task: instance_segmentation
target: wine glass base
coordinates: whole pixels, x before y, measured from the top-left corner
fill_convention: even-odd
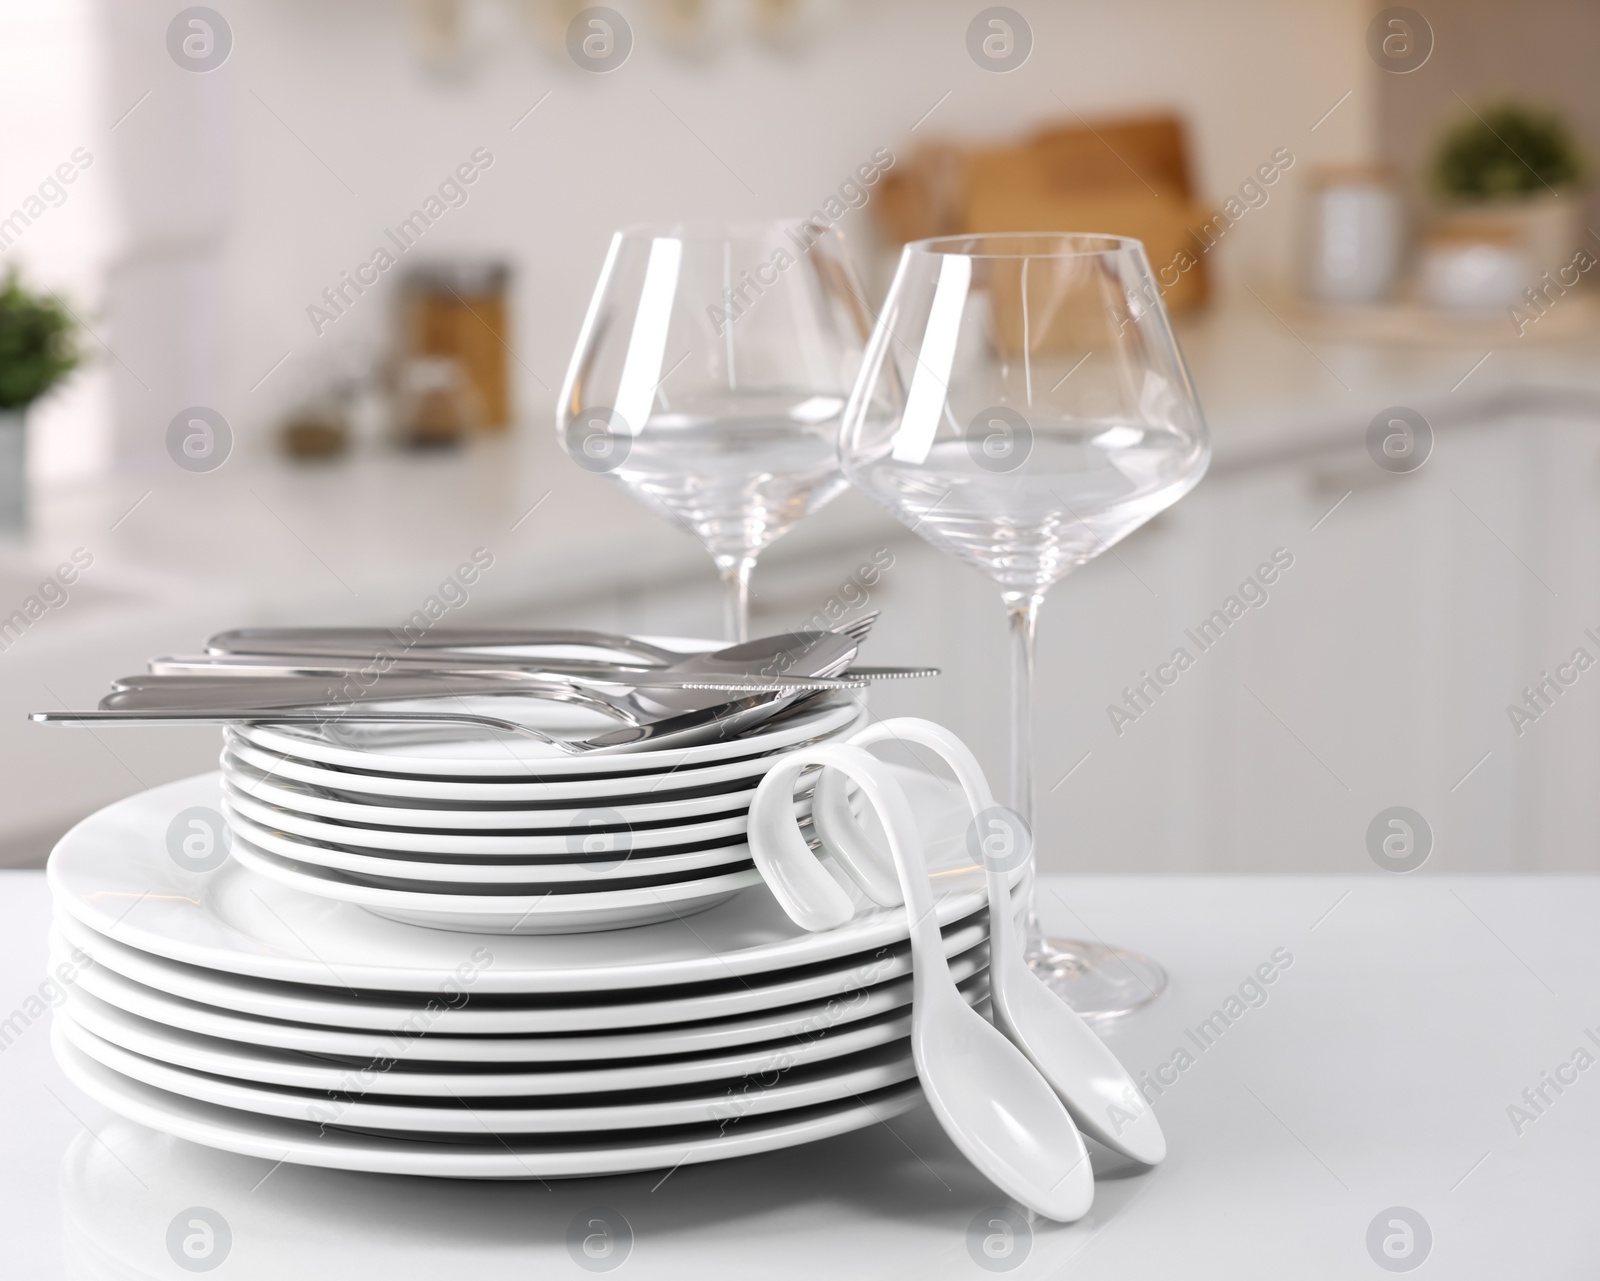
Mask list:
[[[1169,979],[1163,967],[1141,954],[1086,941],[1057,938],[1042,938],[1031,941],[1026,958],[1033,972],[1080,1016],[1089,1021],[1108,1021],[1138,1009],[1155,1000],[1165,988]]]

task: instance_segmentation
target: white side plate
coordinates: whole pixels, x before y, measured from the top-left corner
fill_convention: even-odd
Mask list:
[[[235,790],[228,797],[228,803],[251,819],[281,832],[339,846],[430,858],[507,859],[570,861],[575,848],[582,848],[584,833],[509,835],[495,833],[419,832],[369,827],[356,827],[267,805]],[[633,850],[670,850],[680,846],[724,839],[741,843],[748,828],[746,812],[727,817],[692,820],[681,825],[640,828],[627,835]]]
[[[653,924],[708,910],[744,889],[762,884],[761,874],[752,867],[658,886],[595,893],[546,891],[533,894],[422,893],[363,885],[337,870],[306,864],[298,864],[254,847],[242,835],[234,834],[232,857],[248,868],[306,894],[356,904],[383,917],[433,928],[493,935],[538,935],[604,931]]]
[[[331,789],[368,795],[472,804],[521,803],[546,805],[570,803],[599,804],[620,797],[664,797],[684,791],[717,788],[733,788],[758,781],[779,757],[775,752],[728,762],[642,774],[608,775],[590,779],[530,781],[513,777],[484,780],[389,775],[369,769],[354,770],[267,751],[254,746],[237,728],[225,730],[227,751],[246,765],[280,778]]]
[[[427,883],[446,883],[467,893],[482,885],[485,892],[503,892],[490,887],[521,887],[523,893],[559,887],[601,890],[615,887],[618,882],[656,883],[687,879],[750,862],[749,846],[738,837],[712,848],[683,852],[634,850],[625,844],[608,854],[596,854],[583,861],[558,861],[554,859],[531,863],[500,859],[488,863],[456,859],[438,860],[333,845],[286,833],[250,820],[229,800],[222,806],[232,831],[257,848],[286,859],[347,873],[368,884],[388,884],[395,888],[425,888]],[[424,883],[407,887],[406,882]]]
[[[237,732],[258,747],[326,764],[398,775],[481,778],[511,778],[535,781],[655,773],[748,758],[842,732],[864,718],[860,702],[853,702],[798,714],[777,726],[724,742],[701,744],[683,748],[600,756],[572,756],[525,736],[489,730],[450,729],[444,742],[397,727],[351,726],[320,731],[316,728],[245,726]],[[551,703],[551,720],[538,727],[578,738],[617,729],[617,722],[599,714]],[[484,698],[458,701],[459,709],[492,715],[503,714],[505,702]]]
[[[427,831],[514,831],[521,832],[582,830],[596,806],[590,804],[557,808],[512,807],[471,809],[454,807],[445,802],[412,802],[410,806],[365,803],[341,798],[303,784],[276,780],[239,765],[225,752],[222,772],[230,787],[265,804],[357,825],[395,827]],[[746,812],[755,788],[742,786],[738,789],[699,796],[602,806],[628,825],[677,823]]]

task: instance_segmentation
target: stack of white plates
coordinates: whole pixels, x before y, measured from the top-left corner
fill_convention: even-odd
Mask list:
[[[223,779],[214,773],[152,790],[104,809],[65,836],[49,862],[59,960],[76,971],[55,1027],[56,1055],[71,1078],[90,1095],[130,1119],[199,1143],[265,1158],[368,1171],[493,1178],[555,1177],[661,1168],[788,1146],[866,1126],[909,1108],[919,1099],[909,1042],[911,987],[905,911],[863,905],[850,923],[811,935],[792,924],[762,885],[749,886],[692,918],[600,933],[490,937],[390,920],[260,871],[256,858],[195,871],[179,841],[191,816],[223,804]],[[946,953],[971,1002],[984,999],[987,923],[983,879],[964,847],[966,808],[959,792],[931,777],[903,774],[928,844]],[[285,732],[252,731],[242,738],[262,751],[291,745]]]
[[[789,748],[851,732],[864,714],[859,704],[848,702],[797,712],[737,739],[678,749],[606,756],[571,756],[537,740],[490,733],[421,738],[389,728],[356,732],[341,743],[314,729],[257,726],[230,730],[223,756],[224,805],[235,858],[261,875],[316,896],[352,903],[394,920],[485,933],[551,933],[604,930],[657,922],[708,909],[760,881],[745,840],[748,805],[764,773]],[[582,738],[615,725],[585,708],[535,703],[542,728]]]

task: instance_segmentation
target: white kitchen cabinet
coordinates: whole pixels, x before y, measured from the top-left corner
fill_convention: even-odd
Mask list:
[[[1600,627],[1600,423],[1585,417],[1522,414],[1440,425],[1433,454],[1418,472],[1394,476],[1375,465],[1356,430],[1347,448],[1214,473],[1174,510],[1060,583],[1046,602],[1040,629],[1036,738],[1039,846],[1047,870],[1373,870],[1366,829],[1381,809],[1404,805],[1424,815],[1434,837],[1429,870],[1583,870],[1596,865],[1600,753],[1600,645],[1582,633]],[[884,613],[866,651],[872,662],[936,663],[946,670],[939,680],[880,686],[871,697],[877,715],[921,714],[947,723],[970,740],[999,784],[1005,776],[1005,620],[996,590],[976,572],[885,524],[895,560],[871,594]],[[757,588],[781,595],[788,610],[763,611],[761,623],[792,623],[851,568],[843,554],[758,575]],[[1277,549],[1293,557],[1261,606],[1250,608],[1202,653],[1192,634]],[[1596,661],[1536,724],[1515,735],[1506,707],[1582,645]],[[1194,662],[1138,719],[1116,731],[1107,709],[1182,646]],[[693,609],[640,602],[642,615],[713,617],[711,584]]]

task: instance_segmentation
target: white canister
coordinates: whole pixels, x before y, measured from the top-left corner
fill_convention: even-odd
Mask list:
[[[1397,277],[1404,247],[1405,233],[1403,204],[1385,169],[1377,166],[1344,166],[1317,170],[1313,174],[1305,260],[1307,294],[1317,302],[1330,305],[1359,305],[1380,302],[1389,295]]]
[[[1458,221],[1432,229],[1420,254],[1418,280],[1421,297],[1430,306],[1449,311],[1494,311],[1514,304],[1522,295],[1532,274],[1529,256],[1515,227],[1488,219],[1480,224]]]

